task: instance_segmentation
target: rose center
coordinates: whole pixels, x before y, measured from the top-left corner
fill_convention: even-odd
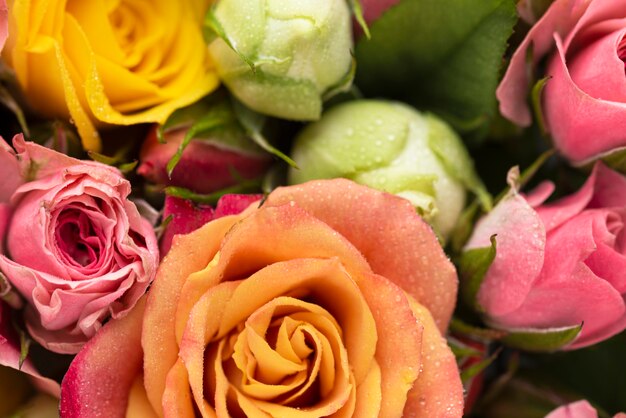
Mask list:
[[[100,252],[98,239],[95,235],[91,224],[85,215],[76,211],[66,211],[59,218],[55,232],[57,245],[60,250],[66,257],[68,261],[72,261],[78,265],[84,267],[92,264],[98,260]]]
[[[617,51],[618,56],[625,64],[626,65],[626,36],[623,36],[618,46]],[[626,71],[626,66],[625,68]]]

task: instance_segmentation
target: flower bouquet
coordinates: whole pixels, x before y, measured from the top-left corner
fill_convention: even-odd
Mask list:
[[[262,417],[285,418],[344,417],[624,418],[626,409],[626,64],[626,3],[622,0],[0,0],[0,417]]]

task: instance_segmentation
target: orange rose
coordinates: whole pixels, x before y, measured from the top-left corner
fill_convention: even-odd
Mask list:
[[[242,214],[221,218],[186,236],[178,236],[162,264],[146,303],[141,303],[125,319],[112,321],[79,353],[65,377],[62,390],[61,416],[204,417],[461,417],[463,406],[463,392],[455,359],[441,334],[448,324],[456,298],[457,281],[454,269],[428,226],[418,217],[408,201],[343,180],[329,180],[276,189],[258,209],[255,204]]]

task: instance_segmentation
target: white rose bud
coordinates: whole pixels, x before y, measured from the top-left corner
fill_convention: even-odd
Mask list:
[[[351,82],[352,48],[352,34],[351,15],[346,0],[220,0],[207,17],[207,24],[218,37],[209,44],[209,51],[220,77],[232,93],[248,107],[260,113],[292,120],[315,120],[320,118],[324,95]]]
[[[465,205],[466,189],[470,188],[482,194],[484,190],[474,171],[471,159],[457,134],[443,121],[431,114],[423,114],[404,104],[393,102],[370,100],[358,100],[339,105],[326,112],[320,121],[307,126],[297,137],[293,148],[292,157],[301,169],[291,169],[289,173],[289,184],[295,184],[314,179],[341,177],[348,178],[362,184],[407,198],[444,239],[452,230]]]

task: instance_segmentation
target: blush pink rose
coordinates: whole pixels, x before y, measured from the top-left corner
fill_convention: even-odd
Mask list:
[[[144,293],[155,275],[159,257],[155,234],[149,222],[141,217],[134,203],[127,200],[132,188],[117,169],[91,161],[80,161],[24,140],[21,134],[12,140],[17,154],[3,141],[0,160],[11,162],[0,167],[3,178],[18,179],[22,183],[10,196],[10,206],[4,204],[4,209],[13,212],[6,232],[5,253],[0,256],[0,269],[10,283],[27,301],[25,312],[26,325],[32,337],[49,350],[62,353],[76,353],[84,343],[96,333],[106,319],[123,317]]]
[[[532,64],[537,65],[542,58],[549,56],[547,71],[539,76],[550,76],[543,93],[543,110],[548,129],[558,150],[574,163],[582,163],[626,146],[626,132],[623,128],[626,124],[626,78],[624,67],[626,56],[626,5],[623,1],[607,0],[556,0],[542,17],[532,28],[513,56],[508,69],[497,91],[501,114],[520,126],[530,126],[531,116],[527,101],[530,80],[527,67],[527,54],[532,50]]]
[[[548,414],[545,418],[598,418],[598,412],[585,400],[581,400],[560,407]],[[618,413],[613,418],[626,418],[626,414],[622,413]]]
[[[151,130],[144,143],[140,155],[140,165],[136,171],[150,182],[161,185],[183,187],[199,193],[209,193],[236,184],[240,177],[244,179],[252,179],[261,176],[269,167],[272,160],[269,154],[263,154],[252,152],[247,153],[237,150],[224,148],[208,141],[192,140],[183,153],[180,161],[174,169],[170,178],[167,172],[167,164],[175,154],[187,131],[184,128],[165,133],[166,143],[158,143],[155,128]]]
[[[0,53],[4,46],[6,40],[8,36],[8,9],[6,4],[6,0],[0,0]]]
[[[258,201],[263,197],[260,195],[229,194],[220,198],[215,208],[208,205],[200,204],[196,205],[191,201],[170,196],[166,196],[163,212],[163,219],[169,219],[168,223],[160,240],[160,248],[161,256],[164,257],[169,251],[174,236],[180,234],[187,234],[199,228],[205,224],[215,219],[225,216],[238,214],[251,205],[254,201]]]
[[[597,163],[590,177],[579,191],[554,203],[542,204],[552,192],[553,184],[545,183],[527,198],[515,192],[503,199],[488,215],[478,222],[467,248],[487,247],[492,234],[497,234],[497,254],[482,283],[477,298],[492,325],[506,330],[525,329],[540,330],[584,324],[577,338],[567,349],[584,347],[606,339],[626,329],[626,228],[626,178],[607,168],[602,163]]]

